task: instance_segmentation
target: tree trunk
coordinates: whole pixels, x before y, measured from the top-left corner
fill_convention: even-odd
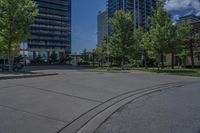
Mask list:
[[[174,61],[175,55],[173,51],[171,54],[171,68],[174,69]]]
[[[164,55],[162,51],[161,56],[161,67],[164,68]]]
[[[193,46],[194,45],[190,44],[190,48],[191,60],[191,64],[193,69],[194,67],[195,64],[194,63],[194,53]]]
[[[123,58],[119,57],[119,63],[118,61],[119,64],[119,68],[122,64],[122,59]],[[117,60],[118,60],[118,59],[117,58]]]
[[[98,60],[99,67],[101,67],[100,61]]]
[[[114,66],[113,65],[113,61],[110,62],[110,67]]]
[[[9,72],[12,72],[12,67],[11,64],[12,66],[11,55],[11,46],[12,42],[9,38],[8,47],[8,60],[9,68]]]
[[[11,67],[12,63],[11,58],[12,44],[12,36],[13,38],[12,31],[12,27],[11,29],[12,25],[9,25],[9,29],[8,42],[8,60],[9,68],[9,72],[12,72],[12,65]]]
[[[123,58],[123,62],[122,62],[124,66],[126,63],[124,55]]]
[[[157,70],[160,71],[160,61],[158,61],[157,64]]]
[[[144,66],[147,70],[147,52],[148,51],[144,50]]]
[[[94,68],[95,66],[95,58],[94,57],[95,57],[93,53],[93,66]]]

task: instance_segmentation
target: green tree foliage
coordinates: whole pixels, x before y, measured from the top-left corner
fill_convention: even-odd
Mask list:
[[[164,66],[164,54],[167,53],[168,44],[170,39],[169,37],[170,37],[168,33],[170,32],[169,29],[171,29],[172,23],[169,13],[164,9],[164,3],[159,1],[157,1],[157,7],[153,15],[150,19],[151,20],[151,24],[150,31],[152,42],[151,40],[152,46],[157,56],[157,58],[158,64],[162,63],[162,69]]]
[[[193,50],[197,43],[196,34],[191,34],[191,29],[192,29],[191,25],[174,25],[169,14],[164,7],[164,3],[160,1],[157,1],[157,5],[156,9],[153,14],[149,19],[148,28],[149,30],[147,31],[140,27],[136,29],[134,29],[133,19],[133,15],[129,12],[119,11],[116,12],[113,18],[109,20],[109,22],[113,30],[111,35],[106,42],[109,47],[109,51],[112,57],[114,57],[117,63],[122,64],[129,62],[133,63],[139,66],[141,63],[146,67],[149,65],[154,66],[156,60],[159,68],[162,64],[162,68],[164,68],[164,56],[167,54],[171,54],[172,56],[171,60],[172,68],[174,68],[174,63],[175,55],[184,55],[185,42],[188,42],[186,46],[189,50],[192,58],[194,53]],[[103,59],[105,58],[104,48],[98,47],[95,51],[97,55]]]
[[[90,54],[87,50],[86,48],[85,48],[82,53],[82,57],[83,61],[88,62],[90,61]]]
[[[169,35],[168,44],[168,50],[170,54],[171,52],[171,64],[173,70],[174,67],[174,62],[175,64],[174,58],[175,60],[175,55],[181,55],[179,54],[183,53],[185,40],[190,34],[192,29],[191,25],[183,24],[185,25],[180,25],[176,26],[172,25],[171,26],[168,31],[168,37]]]
[[[6,55],[6,46],[3,44],[5,44],[3,40],[2,36],[0,36],[0,56]]]
[[[119,11],[117,11],[112,19],[109,20],[109,23],[112,25],[113,29],[112,35],[109,39],[109,48],[112,55],[117,58],[120,59],[123,64],[125,64],[125,62],[128,57],[127,55],[129,55],[131,51],[132,53],[131,48],[130,50],[132,44],[133,38],[133,21],[132,16],[130,12],[127,12],[127,13],[121,10]]]
[[[58,60],[58,56],[56,52],[54,50],[50,56],[51,63],[56,63]]]
[[[24,41],[30,37],[30,33],[29,28],[32,23],[34,18],[37,14],[37,6],[36,6],[34,1],[30,0],[0,0],[0,42],[1,40],[0,45],[1,49],[0,50],[1,54],[5,54],[10,58],[15,54],[18,49],[20,43]]]
[[[157,55],[158,65],[161,61],[162,65],[162,69],[164,66],[164,55],[169,53],[172,55],[171,60],[171,65],[173,69],[174,67],[174,63],[175,55],[181,53],[184,48],[183,49],[184,39],[191,33],[191,29],[192,29],[190,25],[180,25],[176,26],[172,24],[171,18],[168,12],[165,10],[163,2],[158,1],[157,3],[157,7],[155,11],[153,16],[150,18],[151,22],[151,25],[149,33],[150,33],[151,37],[151,45],[154,50],[156,55]]]
[[[106,61],[107,51],[107,40],[103,40],[101,44],[94,50],[94,55],[96,55],[98,60],[99,66],[103,66],[101,65]]]
[[[72,61],[72,59],[68,53],[67,53],[60,55],[60,60],[59,58],[60,64],[64,64],[68,62]]]
[[[143,32],[141,40],[141,48],[143,55],[142,53],[143,58],[144,64],[143,64],[145,68],[147,68],[149,63],[148,63],[150,59],[154,59],[155,58],[155,54],[152,44],[153,44],[152,41],[152,36],[149,31],[147,32],[145,32],[141,31]],[[152,63],[151,65],[153,65]]]
[[[185,42],[185,46],[188,51],[189,49],[189,54],[191,58],[191,65],[193,69],[195,65],[194,61],[195,51],[194,49],[198,47],[199,47],[199,41],[200,43],[199,39],[200,41],[199,33],[193,29],[192,29],[189,36],[186,38]]]
[[[133,38],[129,49],[130,51],[128,55],[130,61],[135,64],[138,65],[138,61],[141,61],[142,53],[143,55],[142,46],[142,37],[144,33],[142,28],[137,28],[139,29],[135,29],[132,35]]]
[[[40,54],[36,57],[35,62],[37,64],[42,64],[43,62],[43,60],[41,54]]]

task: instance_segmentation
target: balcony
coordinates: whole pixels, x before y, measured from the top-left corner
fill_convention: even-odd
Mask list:
[[[54,30],[65,31],[69,31],[70,30],[69,27],[53,26],[47,25],[36,24],[32,24],[32,26],[30,27],[37,29],[45,29]]]

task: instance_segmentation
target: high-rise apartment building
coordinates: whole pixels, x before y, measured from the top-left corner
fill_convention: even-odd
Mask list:
[[[114,15],[114,13],[118,10],[130,11],[133,15],[133,18],[135,27],[139,27],[140,26],[144,28],[145,29],[147,29],[148,16],[152,15],[154,8],[155,10],[156,4],[156,0],[108,0],[108,18],[112,18]]]
[[[35,19],[30,29],[31,30],[32,36],[30,40],[28,40],[27,45],[28,54],[29,58],[33,59],[33,60],[39,56],[45,60],[48,60],[53,51],[54,52],[59,56],[57,57],[59,57],[66,53],[70,53],[71,51],[71,0],[35,0],[38,6],[39,10],[39,14]]]
[[[108,11],[106,10],[102,10],[104,11],[100,11],[98,12],[97,21],[98,25],[97,23],[98,26],[97,28],[98,32],[97,30],[97,34],[98,46],[108,35]]]
[[[133,0],[108,0],[108,17],[111,18],[112,18],[117,10],[132,11],[133,9]]]
[[[180,17],[178,21],[177,20],[177,24],[190,24],[200,22],[200,17],[199,16],[191,15],[185,15],[187,16]]]

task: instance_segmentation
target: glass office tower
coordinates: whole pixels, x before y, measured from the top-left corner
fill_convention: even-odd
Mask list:
[[[154,8],[155,10],[156,4],[156,0],[108,0],[108,17],[111,18],[115,15],[114,14],[117,10],[121,10],[128,11],[132,12],[133,16],[134,22],[135,27],[139,27],[140,26],[144,28],[145,29],[147,29],[147,26],[148,16],[152,15]]]
[[[65,54],[71,52],[71,0],[35,0],[38,6],[39,10],[39,15],[35,18],[34,23],[31,27],[31,31],[32,35],[31,39],[28,41],[27,46],[28,47],[29,57],[33,60],[37,58],[39,55],[43,60],[48,60],[51,54],[54,52],[60,57]]]
[[[107,9],[105,10],[99,11],[97,17],[97,39],[98,45],[97,43],[98,47],[102,42],[104,39],[108,37],[108,14]]]
[[[108,0],[108,17],[111,18],[112,18],[117,10],[120,10],[129,11],[133,10],[133,0]]]

